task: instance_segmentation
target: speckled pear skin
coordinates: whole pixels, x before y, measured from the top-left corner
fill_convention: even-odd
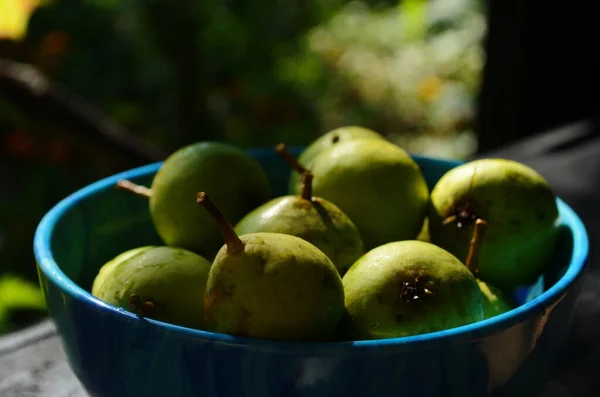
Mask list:
[[[338,324],[344,308],[344,292],[342,282],[336,268],[326,255],[313,245],[298,237],[277,233],[251,233],[239,237],[245,244],[244,250],[234,254],[228,253],[225,245],[218,253],[211,268],[207,283],[205,299],[205,312],[210,331],[232,335],[253,337],[277,340],[310,341],[320,341],[328,339]]]
[[[339,143],[357,139],[385,139],[382,135],[368,128],[357,126],[344,126],[332,130],[324,134],[315,140],[304,150],[303,150],[298,158],[298,162],[303,166],[310,169],[313,163],[314,158],[318,156],[322,152]],[[292,191],[296,185],[300,183],[301,175],[296,172],[291,172],[289,183],[289,190]]]
[[[553,191],[544,178],[531,168],[512,160],[498,159],[482,159],[467,163],[452,169],[443,175],[432,190],[428,214],[431,241],[451,252],[462,261],[466,260],[473,229],[472,223],[467,223],[461,229],[456,222],[443,225],[443,220],[454,213],[456,207],[468,202],[476,215],[489,223],[484,232],[478,258],[478,277],[504,289],[508,289],[533,283],[542,273],[554,246],[558,235],[558,220],[559,214]]]
[[[139,247],[128,250],[118,255],[103,265],[100,269],[98,273],[93,282],[91,291],[93,295],[98,296],[100,290],[103,283],[116,267],[122,263],[127,261],[133,257],[142,253],[156,246],[145,246],[143,247]]]
[[[474,276],[459,260],[446,251],[432,244],[416,240],[408,240],[386,244],[370,251],[356,262],[343,277],[347,315],[347,335],[355,339],[380,339],[415,335],[448,329],[483,320],[482,299],[481,292]],[[407,291],[404,282],[418,288],[417,292],[404,295]]]
[[[208,191],[225,216],[232,222],[237,222],[247,213],[271,198],[271,187],[264,171],[258,162],[241,149],[225,143],[217,142],[201,142],[183,147],[169,156],[154,177],[151,187],[153,193],[150,199],[150,212],[157,232],[166,245],[182,247],[194,251],[211,260],[222,244],[221,236],[214,222],[206,212],[195,204],[195,195],[200,191]]]
[[[313,195],[329,200],[340,208],[352,220],[359,230],[366,249],[371,249],[383,244],[395,241],[415,239],[422,227],[427,207],[429,190],[420,168],[416,162],[400,147],[384,140],[374,139],[361,139],[339,143],[324,151],[315,158],[311,170],[313,174]],[[298,195],[302,186],[297,185],[293,193]]]
[[[493,317],[506,312],[516,307],[514,300],[507,294],[498,288],[477,278],[478,284],[483,295],[482,304],[484,319],[492,318]]]
[[[176,325],[200,329],[206,329],[203,301],[206,283],[211,263],[199,255],[185,249],[173,247],[158,246],[142,250],[126,259],[119,261],[93,294],[98,298],[108,303],[135,313],[136,309],[129,302],[130,295],[135,293],[143,300],[153,300],[155,313],[146,317]]]
[[[342,277],[350,266],[361,256],[365,253],[364,245],[358,230],[350,218],[331,202],[317,197],[308,200],[298,196],[284,196],[276,198],[254,210],[243,218],[235,227],[235,231],[240,235],[258,232],[268,232],[290,234],[303,239],[318,247],[333,263]]]

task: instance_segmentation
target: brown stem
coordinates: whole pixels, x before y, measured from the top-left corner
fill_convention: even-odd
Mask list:
[[[119,180],[116,185],[117,188],[123,190],[130,192],[137,195],[141,197],[150,198],[152,194],[152,190],[144,186],[136,184],[128,180]]]
[[[307,200],[311,201],[312,199],[312,186],[313,174],[309,171],[305,171],[302,175],[302,185],[301,198]]]
[[[478,271],[478,258],[479,252],[483,237],[483,234],[488,224],[485,220],[478,218],[475,222],[472,236],[471,240],[468,255],[465,264],[470,271],[475,275]]]
[[[293,168],[297,173],[304,174],[308,170],[299,163],[295,157],[288,151],[286,145],[283,143],[279,143],[275,149],[277,154]]]
[[[155,306],[153,302],[149,300],[145,301],[140,298],[140,296],[133,292],[129,297],[129,302],[135,309],[138,315],[147,317],[153,315],[154,313]]]
[[[205,192],[199,192],[196,199],[197,203],[203,206],[210,214],[214,219],[221,232],[229,254],[234,254],[244,250],[245,243],[241,240],[231,225],[226,219],[222,213],[210,199]]]
[[[443,225],[447,225],[447,224],[455,222],[457,220],[457,216],[456,215],[453,215],[449,216],[445,219],[444,219],[442,223]]]

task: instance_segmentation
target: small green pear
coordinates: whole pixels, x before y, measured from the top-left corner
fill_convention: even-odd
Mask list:
[[[359,126],[343,126],[334,129],[322,135],[311,143],[298,157],[298,162],[308,168],[312,167],[313,160],[323,151],[341,142],[357,139],[385,139],[382,135],[370,129]],[[289,182],[290,191],[293,191],[294,187],[299,183],[301,174],[296,173],[292,173]]]
[[[93,282],[92,289],[91,288],[92,295],[97,296],[105,279],[112,273],[113,269],[120,265],[121,263],[125,262],[131,258],[148,250],[155,247],[153,246],[144,246],[142,247],[137,247],[126,251],[118,255],[104,264],[100,269]]]
[[[149,210],[157,232],[166,245],[184,248],[195,252],[207,258],[213,258],[221,244],[220,234],[211,218],[190,199],[200,190],[210,190],[224,213],[233,222],[237,222],[250,211],[271,198],[271,187],[264,171],[258,162],[241,149],[226,143],[208,141],[195,143],[181,148],[170,155],[165,161],[154,177],[150,189],[136,185],[128,181],[120,181],[118,187],[131,191],[139,195],[149,197]]]
[[[514,300],[507,294],[503,291],[496,287],[479,279],[477,279],[478,284],[483,295],[482,303],[484,319],[490,318],[509,311],[516,307]]]
[[[482,295],[475,278],[466,266],[450,253],[430,243],[416,240],[406,240],[382,245],[369,251],[350,268],[343,278],[346,314],[344,334],[354,339],[379,339],[408,336],[433,332],[452,328],[483,320]]]
[[[105,302],[146,317],[176,325],[199,329],[206,329],[203,301],[205,288],[211,263],[201,256],[193,252],[180,248],[164,246],[141,247],[124,252],[105,264],[100,270],[94,281],[92,294]]]
[[[365,251],[359,231],[349,217],[345,214],[334,204],[327,200],[312,195],[312,174],[308,171],[304,171],[302,181],[303,189],[300,195],[290,195],[276,198],[255,209],[247,215],[235,226],[235,230],[238,235],[260,232],[282,233],[297,236],[313,244],[330,258],[342,276],[346,271]],[[277,146],[277,152],[286,157],[294,157],[286,150],[285,145],[281,144]]]
[[[450,252],[462,260],[466,260],[474,224],[479,218],[487,222],[487,229],[482,239],[477,271],[478,277],[505,290],[533,283],[542,273],[557,239],[559,214],[555,196],[547,181],[533,169],[515,161],[503,159],[480,159],[463,164],[450,170],[440,178],[432,190],[428,215],[431,242]]]
[[[424,176],[419,166],[403,149],[388,141],[375,139],[357,139],[339,143],[320,153],[314,160],[310,170],[313,174],[313,194],[334,203],[352,220],[357,227],[367,250],[391,242],[416,238],[423,224],[427,208],[429,192]],[[302,188],[299,184],[294,190],[294,194],[298,194]]]
[[[202,191],[196,200],[214,217],[216,223],[221,229],[225,243],[214,259],[208,278],[204,302],[206,318],[211,331],[233,335],[278,340],[317,341],[327,340],[337,327],[344,309],[344,291],[340,275],[330,259],[314,245],[298,237],[281,233],[259,232],[239,236],[216,206]]]

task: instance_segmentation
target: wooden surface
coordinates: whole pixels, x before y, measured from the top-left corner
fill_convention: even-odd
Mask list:
[[[18,334],[0,338],[0,396],[5,397],[89,397],[78,381],[67,363],[66,358],[53,324],[49,321],[45,321],[40,324],[32,327]]]

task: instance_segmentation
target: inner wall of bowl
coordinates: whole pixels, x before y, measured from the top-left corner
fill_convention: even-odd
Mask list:
[[[163,244],[156,233],[149,214],[147,199],[136,196],[107,185],[80,201],[61,217],[52,238],[52,248],[56,261],[64,273],[79,286],[90,292],[96,274],[102,265],[124,251],[144,245],[158,245]],[[512,292],[518,305],[537,297],[555,283],[562,275],[568,265],[573,245],[573,236],[569,228],[562,226],[558,247],[549,247],[549,249],[557,249],[546,273],[531,286],[525,286]],[[287,194],[287,183],[290,173],[289,167],[271,150],[249,150],[250,154],[257,159],[265,171],[271,183],[274,197]],[[430,189],[445,172],[459,163],[414,157],[421,167]],[[154,173],[135,177],[133,172],[130,178],[136,183],[150,186]],[[300,153],[300,148],[291,148],[292,153],[296,155]]]
[[[147,199],[118,190],[111,186],[106,186],[83,199],[69,209],[60,219],[52,236],[52,249],[56,262],[64,273],[79,286],[89,291],[96,275],[102,265],[120,253],[138,246],[162,244],[160,239],[156,233],[149,214]],[[151,181],[152,174],[137,178],[132,178],[137,183],[148,185]]]

